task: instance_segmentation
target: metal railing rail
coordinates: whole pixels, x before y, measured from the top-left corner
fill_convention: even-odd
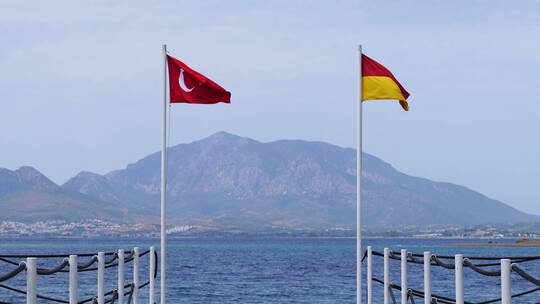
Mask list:
[[[474,256],[466,257],[460,254],[453,256],[439,256],[427,251],[422,254],[408,252],[404,248],[398,253],[393,252],[388,248],[384,248],[383,252],[374,251],[371,246],[368,246],[362,261],[367,260],[367,304],[373,304],[373,281],[383,285],[383,304],[397,303],[393,290],[399,290],[401,294],[401,303],[414,303],[414,297],[425,299],[423,304],[440,303],[471,304],[480,304],[497,303],[508,304],[512,303],[512,299],[540,291],[540,279],[525,271],[519,264],[539,260],[540,256],[524,256],[482,257]],[[464,268],[469,268],[480,275],[492,277],[500,277],[501,287],[501,297],[480,302],[469,302],[464,300],[464,279],[463,272]],[[455,279],[455,299],[432,294],[431,266],[453,271]],[[409,263],[423,265],[423,274],[424,278],[423,291],[408,288],[407,267]],[[511,276],[513,272],[536,287],[520,293],[512,294],[512,282]],[[390,280],[390,259],[401,261],[401,285],[393,284]],[[383,279],[373,278],[373,257],[383,257]],[[496,267],[499,269],[486,269]]]
[[[25,295],[27,304],[36,304],[38,299],[59,303],[75,304],[94,303],[98,304],[115,303],[124,303],[124,298],[128,297],[128,303],[139,304],[139,290],[149,286],[149,304],[155,304],[155,281],[157,277],[158,263],[157,254],[154,247],[141,253],[137,246],[127,254],[122,248],[116,252],[83,253],[79,254],[63,255],[56,254],[52,255],[0,255],[0,262],[16,266],[5,274],[0,274],[0,288],[13,292]],[[69,273],[69,299],[61,299],[46,295],[37,294],[37,276],[49,276],[57,273]],[[97,290],[95,296],[84,299],[79,299],[78,288],[78,273],[90,271],[97,271]],[[117,288],[109,291],[105,291],[105,270],[112,267],[118,267]],[[140,284],[140,258],[149,255],[149,278],[145,283]],[[26,272],[26,290],[9,286],[3,283],[18,276],[21,272]],[[38,259],[64,258],[59,264],[50,268],[39,268],[37,265]],[[125,263],[133,263],[133,281],[125,284]],[[79,257],[91,257],[87,262],[81,264],[77,261]],[[25,261],[17,262],[12,259],[25,258]],[[0,304],[9,303],[0,301]]]

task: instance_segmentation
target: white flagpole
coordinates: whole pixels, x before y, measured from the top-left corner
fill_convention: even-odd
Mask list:
[[[166,218],[166,178],[167,174],[166,170],[167,158],[167,139],[166,135],[167,125],[167,48],[165,44],[162,46],[163,52],[163,97],[162,130],[162,141],[161,164],[161,210],[160,215],[161,219],[160,232],[160,304],[166,304]]]
[[[362,118],[363,114],[362,103],[362,47],[360,44],[358,48],[359,54],[359,82],[358,115],[358,121],[357,156],[357,193],[356,220],[357,224],[356,231],[356,277],[356,288],[357,298],[356,303],[361,304],[362,300],[362,284],[361,263],[362,253],[361,249],[362,245],[361,226],[361,194],[362,160]]]

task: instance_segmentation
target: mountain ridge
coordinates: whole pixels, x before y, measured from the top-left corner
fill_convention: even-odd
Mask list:
[[[265,143],[225,132],[219,132],[203,139],[170,147],[168,151],[168,214],[171,222],[220,226],[266,228],[273,227],[302,228],[354,228],[355,219],[356,175],[356,150],[322,142],[297,140],[279,140]],[[372,155],[363,153],[363,218],[365,225],[386,226],[443,224],[499,223],[537,221],[540,217],[524,213],[505,204],[463,186],[411,176],[398,171],[390,164]],[[63,195],[81,194],[86,199],[107,203],[124,212],[124,219],[135,218],[139,220],[156,221],[159,210],[160,174],[160,152],[155,152],[121,169],[112,171],[104,175],[83,171],[60,186],[55,185]],[[2,193],[5,168],[0,174],[0,206],[5,198]]]

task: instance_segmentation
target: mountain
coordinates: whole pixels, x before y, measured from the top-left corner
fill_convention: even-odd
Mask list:
[[[168,216],[171,221],[253,229],[272,227],[307,228],[354,227],[355,211],[356,152],[352,149],[340,147],[321,142],[310,142],[298,140],[283,140],[265,143],[223,132],[219,132],[201,140],[168,148]],[[505,204],[462,186],[410,176],[398,171],[389,164],[372,155],[364,154],[363,189],[363,215],[365,224],[385,226],[408,225],[504,223],[538,221],[539,217],[521,212]],[[113,171],[103,176],[84,171],[60,187],[65,191],[77,193],[104,201],[113,202],[117,207],[153,215],[158,215],[160,183],[160,153],[154,153],[120,170]]]
[[[0,211],[0,220],[31,222],[49,220],[63,220],[74,221],[99,218],[109,220],[128,220],[128,210],[112,207],[108,202],[77,192],[67,191],[54,183],[39,171],[31,167],[22,167],[14,171],[0,168]]]

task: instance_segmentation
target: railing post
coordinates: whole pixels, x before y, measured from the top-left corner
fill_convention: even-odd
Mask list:
[[[512,300],[511,299],[511,260],[509,259],[501,259],[501,303],[504,304],[511,304]]]
[[[407,266],[408,266],[407,261],[407,250],[405,249],[401,249],[401,303],[403,304],[407,304],[407,293],[408,289]]]
[[[431,260],[431,252],[427,251],[425,252],[424,253],[424,303],[427,304],[431,304],[432,299],[431,292],[431,274],[430,270]]]
[[[367,278],[366,282],[367,286],[367,304],[372,304],[372,246],[368,246],[367,249]]]
[[[69,303],[72,304],[77,304],[78,302],[78,281],[77,283],[78,277],[78,256],[76,255],[70,255],[69,258]]]
[[[456,254],[455,257],[454,261],[455,265],[455,292],[456,304],[464,304],[464,289],[463,274],[464,276],[463,267],[463,255],[461,254]]]
[[[154,274],[156,269],[155,268],[156,259],[155,256],[155,249],[152,245],[150,248],[149,256],[150,255],[149,261],[150,265],[149,270],[149,304],[154,304],[155,302],[155,279]]]
[[[390,249],[388,248],[384,248],[384,261],[383,268],[384,266],[383,272],[384,292],[383,304],[389,304],[390,298],[390,292],[389,288],[390,284],[389,279],[389,261]]]
[[[28,257],[26,261],[27,283],[27,299],[26,303],[29,304],[36,304],[37,302],[37,259],[32,257]]]
[[[97,296],[98,304],[104,304],[105,302],[105,270],[105,256],[104,252],[98,252],[97,259],[98,268],[97,279]]]
[[[125,254],[123,249],[119,249],[118,252],[118,267],[117,272],[118,270],[117,276],[118,280],[117,283],[118,295],[118,299],[117,303],[122,304],[124,303],[124,289],[125,281],[124,276],[125,276],[124,272]]]
[[[133,263],[133,282],[134,286],[133,291],[133,304],[138,304],[139,300],[139,251],[139,247],[136,247],[132,250],[134,250]]]

